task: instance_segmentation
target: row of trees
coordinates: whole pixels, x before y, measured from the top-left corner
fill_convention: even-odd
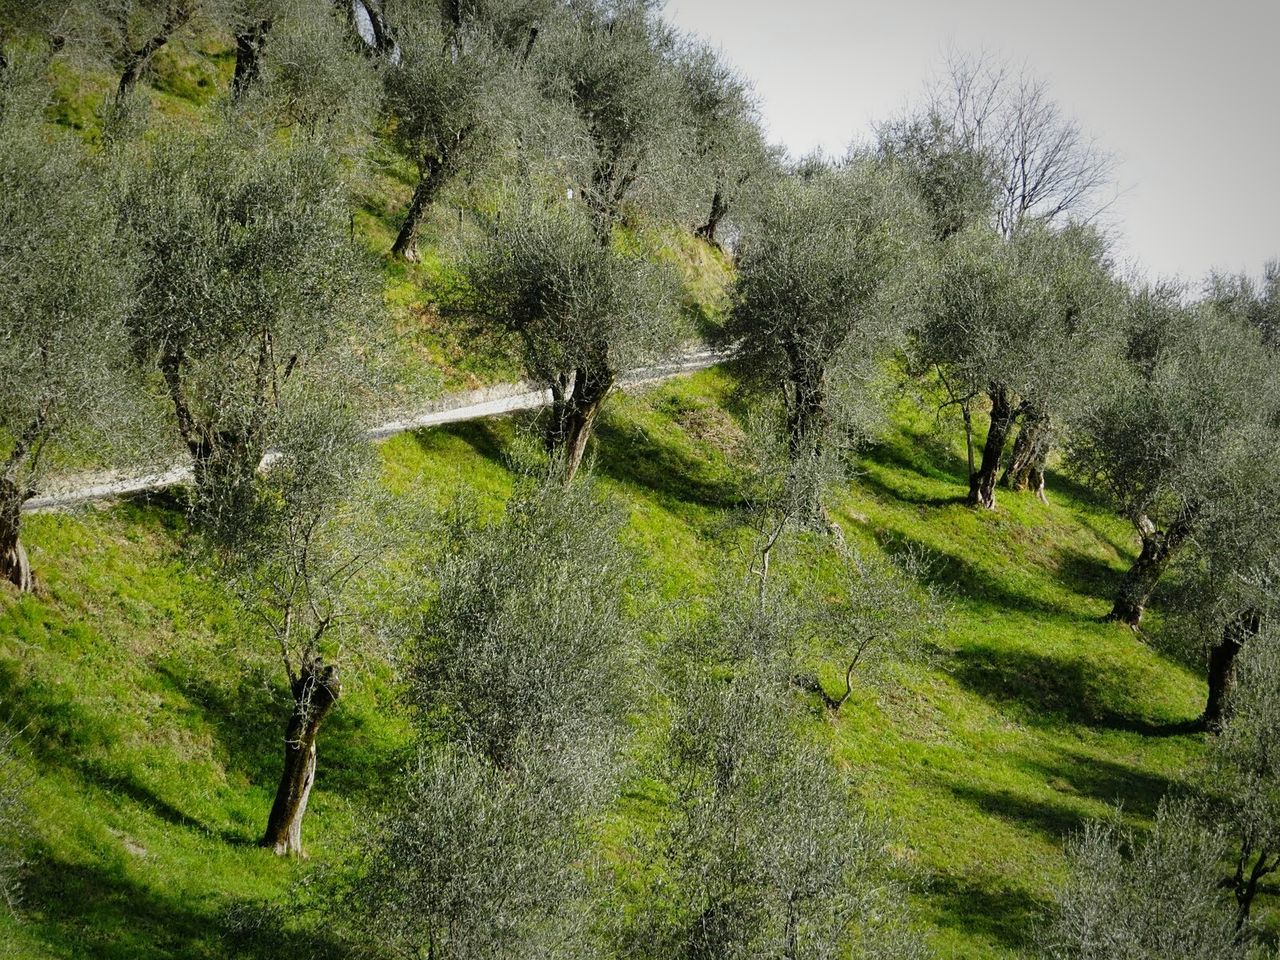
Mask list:
[[[780,540],[799,528],[832,531],[823,494],[868,431],[889,371],[905,370],[960,411],[966,434],[970,505],[994,510],[1001,469],[1010,488],[1041,491],[1051,446],[1135,523],[1143,553],[1118,588],[1113,617],[1136,626],[1165,567],[1181,555],[1197,600],[1180,619],[1191,637],[1214,636],[1207,722],[1219,723],[1239,651],[1270,624],[1276,556],[1275,273],[1261,286],[1219,277],[1195,303],[1180,288],[1123,281],[1096,224],[1109,163],[1034,83],[984,62],[960,63],[920,111],[881,128],[875,145],[836,162],[813,157],[786,169],[765,146],[748,86],[709,49],[673,33],[646,2],[427,2],[93,3],[5,6],[0,85],[0,263],[0,371],[0,575],[27,590],[34,581],[20,537],[21,509],[50,465],[115,448],[126,458],[179,446],[194,464],[193,516],[201,536],[276,646],[290,692],[282,776],[263,844],[297,854],[322,724],[341,696],[344,649],[368,631],[368,580],[393,572],[422,521],[392,509],[366,522],[378,495],[361,429],[390,381],[375,266],[353,234],[349,181],[374,135],[398,151],[416,180],[390,255],[411,259],[434,204],[468,178],[489,178],[495,202],[468,225],[460,289],[444,305],[514,337],[527,374],[552,389],[544,442],[562,479],[574,480],[606,396],[622,371],[672,352],[690,332],[646,227],[671,220],[732,248],[737,272],[724,334],[760,388],[759,475],[751,482],[755,604],[725,601],[712,656],[680,658],[667,678],[676,708],[660,780],[670,794],[670,822],[636,851],[679,887],[639,891],[653,955],[818,955],[875,928],[879,844],[815,752],[790,735],[797,673],[794,620],[771,591],[770,564]],[[356,911],[395,942],[439,956],[500,951],[546,953],[567,937],[594,938],[590,829],[616,796],[630,624],[619,605],[627,563],[585,486],[554,487],[513,503],[499,526],[462,525],[404,654],[424,735],[404,805],[369,843],[367,898]],[[234,36],[237,62],[225,112],[195,133],[149,122],[136,92],[156,51],[195,29]],[[93,147],[43,121],[48,56],[118,66],[121,78]],[[915,608],[906,592],[856,566],[837,636],[849,670],[833,708],[847,701],[868,643],[894,635],[867,612]],[[815,856],[816,830],[837,840],[838,855]],[[486,843],[522,853],[495,864]]]

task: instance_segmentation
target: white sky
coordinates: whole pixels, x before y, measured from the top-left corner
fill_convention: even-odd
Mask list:
[[[1121,257],[1138,261],[1149,274],[1199,280],[1212,268],[1260,274],[1264,261],[1280,256],[1280,0],[833,0],[667,0],[666,15],[684,30],[695,32],[719,47],[756,85],[771,138],[798,156],[819,146],[835,154],[919,97],[929,77],[936,75],[946,50],[994,53],[1046,80],[1056,101],[1117,158],[1121,195],[1111,213]]]

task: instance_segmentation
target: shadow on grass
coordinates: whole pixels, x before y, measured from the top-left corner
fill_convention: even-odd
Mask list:
[[[1011,950],[1022,951],[1028,947],[1028,933],[1045,914],[1050,905],[1025,890],[1004,883],[993,877],[986,880],[948,874],[932,878],[928,890],[932,904],[938,909],[937,922],[942,926],[993,941]]]
[[[233,956],[254,960],[290,956],[334,958],[345,955],[338,947],[312,931],[303,933],[279,927],[246,933],[233,928],[225,911],[214,909],[211,901],[153,889],[134,881],[123,868],[72,863],[45,854],[29,864],[24,877],[24,898],[31,906],[25,919],[58,954],[91,960],[165,960],[172,958],[217,958]]]
[[[1056,574],[1058,581],[1078,595],[1111,602],[1124,572],[1113,567],[1104,559],[1084,553],[1068,545],[1056,547]]]
[[[1012,588],[1007,581],[988,572],[973,560],[956,551],[943,550],[889,529],[882,529],[876,533],[881,547],[889,556],[901,556],[909,552],[925,559],[925,571],[922,578],[928,584],[943,588],[980,606],[989,607],[994,612],[1006,612],[1010,610],[1047,616],[1075,618],[1077,613],[1067,606],[1047,601],[1029,592]]]
[[[648,489],[664,498],[714,509],[731,509],[741,503],[740,491],[731,479],[709,476],[705,460],[654,437],[650,433],[612,417],[607,417],[596,427],[596,440],[600,454],[596,462],[597,473],[622,484]]]
[[[950,673],[965,687],[1002,709],[1012,709],[1021,721],[1040,728],[1075,725],[1140,734],[1146,736],[1171,736],[1191,733],[1198,718],[1153,718],[1115,709],[1111,701],[1127,696],[1141,682],[1139,678],[1126,678],[1122,689],[1113,682],[1110,690],[1101,684],[1101,673],[1083,658],[1066,658],[1020,650],[961,649],[952,655]]]

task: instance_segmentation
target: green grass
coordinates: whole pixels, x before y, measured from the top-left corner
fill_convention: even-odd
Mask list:
[[[105,510],[30,518],[28,537],[43,587],[33,598],[0,593],[0,715],[22,734],[22,764],[33,777],[31,862],[21,923],[0,919],[0,932],[23,957],[194,957],[276,955],[284,943],[229,946],[231,908],[242,901],[279,901],[312,868],[339,857],[354,827],[386,794],[409,739],[389,678],[377,670],[355,677],[321,740],[319,777],[306,828],[313,865],[282,863],[253,845],[271,801],[285,694],[277,666],[221,589],[183,550],[181,513],[160,499]],[[892,821],[918,880],[914,906],[941,957],[1011,958],[1023,951],[1063,869],[1062,836],[1118,801],[1135,824],[1147,823],[1160,796],[1197,760],[1202,740],[1184,727],[1202,707],[1203,681],[1126,630],[1101,623],[1112,583],[1132,555],[1127,527],[1065,478],[1051,474],[1048,505],[1006,492],[996,513],[975,512],[959,504],[965,470],[952,431],[904,404],[883,441],[867,451],[834,513],[860,551],[916,550],[931,558],[930,575],[952,598],[945,634],[927,663],[892,669],[833,717],[813,705],[811,729],[853,775],[866,801]],[[630,509],[629,539],[644,558],[647,590],[640,607],[697,602],[729,562],[722,534],[738,497],[732,453],[742,440],[737,384],[727,371],[715,370],[611,401],[593,452],[599,482]],[[390,489],[444,503],[464,486],[495,507],[512,489],[506,460],[521,423],[508,419],[398,437],[382,446]],[[819,672],[834,685],[838,667],[833,661]]]

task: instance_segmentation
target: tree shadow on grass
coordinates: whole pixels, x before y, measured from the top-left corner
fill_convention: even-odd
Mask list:
[[[285,956],[338,957],[344,953],[317,931],[301,933],[277,926],[250,937],[229,928],[227,912],[208,899],[150,888],[136,881],[121,867],[72,863],[45,853],[28,865],[24,875],[25,920],[37,931],[39,938],[60,954],[93,960],[165,960],[172,958],[218,958],[232,956],[263,960]]]
[[[1046,749],[1024,757],[1017,763],[1020,768],[1042,778],[1053,788],[1063,792],[1087,797],[1109,805],[1121,804],[1126,810],[1147,818],[1153,817],[1161,798],[1180,787],[1180,781],[1167,775],[1136,768],[1125,764],[1067,749]]]
[[[1076,617],[1075,611],[1064,605],[1047,601],[1028,592],[1011,588],[1007,581],[988,572],[976,562],[958,552],[943,550],[888,529],[880,529],[876,535],[881,547],[888,555],[901,557],[909,552],[926,560],[920,577],[929,585],[935,586],[997,612],[1015,611],[1026,614],[1038,614],[1050,617]]]
[[[1098,600],[1112,601],[1123,572],[1113,567],[1104,559],[1082,552],[1067,544],[1056,548],[1056,574],[1059,582],[1076,594]]]
[[[442,427],[414,431],[411,436],[422,451],[431,454],[439,453],[449,437],[460,440],[468,445],[482,458],[499,465],[507,465],[507,453],[513,428],[532,425],[533,419],[517,413],[506,417],[471,421],[453,424]]]
[[[979,877],[950,874],[943,874],[930,879],[928,894],[937,912],[936,922],[941,926],[984,938],[1014,951],[1023,951],[1032,946],[1031,930],[1048,909],[1049,904],[1025,890],[1011,885],[996,877]]]
[[[623,484],[645,488],[667,499],[714,509],[731,509],[741,504],[741,494],[736,484],[729,478],[708,476],[707,461],[677,448],[674,444],[661,442],[648,432],[607,416],[596,428],[596,440],[600,454],[595,467],[599,474]]]
[[[1032,726],[1055,728],[1074,725],[1154,736],[1170,736],[1191,733],[1198,717],[1151,717],[1113,707],[1113,702],[1142,687],[1142,677],[1134,676],[1103,683],[1103,674],[1084,658],[1068,658],[1022,650],[961,649],[952,655],[950,671],[959,683],[1001,709],[1014,713],[1020,721]]]

